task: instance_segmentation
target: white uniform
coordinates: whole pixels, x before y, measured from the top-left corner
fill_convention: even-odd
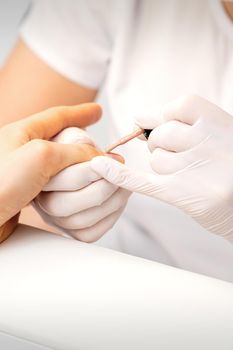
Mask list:
[[[187,0],[155,1],[147,0],[108,1],[110,0],[46,1],[41,0],[37,2],[23,25],[21,35],[28,46],[51,67],[78,84],[103,90],[110,120],[110,132],[114,141],[121,136],[132,130],[134,116],[140,113],[153,113],[165,103],[180,96],[194,93],[206,98],[233,114],[233,24],[219,1]],[[129,203],[126,211],[118,226],[119,232],[115,233],[116,248],[128,253],[159,261],[186,269],[233,281],[233,246],[226,241],[208,232],[178,210],[153,199],[134,194]],[[150,170],[146,143],[136,140],[121,148],[121,152],[131,167]]]

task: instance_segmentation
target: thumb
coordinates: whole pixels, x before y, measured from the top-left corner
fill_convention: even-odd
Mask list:
[[[167,187],[165,183],[165,178],[162,176],[156,174],[152,174],[143,172],[135,171],[120,163],[114,160],[107,157],[102,156],[98,156],[91,160],[91,166],[94,171],[101,176],[111,183],[128,190],[132,192],[136,192],[157,198],[163,200],[162,195],[165,191]]]

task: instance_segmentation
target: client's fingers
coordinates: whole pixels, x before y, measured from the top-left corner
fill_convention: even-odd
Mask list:
[[[66,167],[73,164],[89,160],[102,153],[89,145],[64,145],[42,140],[34,140],[29,142],[12,153],[5,159],[0,176],[0,182],[4,184],[4,190],[2,194],[0,208],[1,215],[5,220],[5,221],[17,213],[33,199],[39,193],[50,178]],[[4,207],[3,203],[7,202],[8,206]],[[4,196],[6,197],[4,201]]]
[[[25,143],[33,139],[39,138],[48,140],[57,134],[62,130],[66,128],[74,126],[78,127],[83,128],[96,122],[100,119],[102,113],[101,108],[98,104],[92,103],[85,104],[74,106],[70,106],[54,107],[42,112],[4,127],[2,131],[11,136],[15,138],[14,133],[16,134],[18,140],[19,133],[24,134],[24,138],[21,143]]]

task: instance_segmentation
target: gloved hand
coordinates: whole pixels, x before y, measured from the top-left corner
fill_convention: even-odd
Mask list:
[[[151,166],[155,173],[145,173],[132,171],[124,165],[102,156],[94,158],[91,162],[92,169],[99,175],[115,185],[156,198],[179,208],[189,215],[209,231],[222,236],[233,242],[233,118],[215,105],[197,96],[191,96],[171,103],[166,107],[158,118],[142,118],[136,122],[143,128],[153,128],[148,141],[149,148],[152,153],[151,158]]]
[[[66,233],[81,241],[92,242],[97,240],[114,225],[125,208],[130,192],[115,185],[110,183],[92,170],[89,161],[81,164],[76,164],[62,171],[49,182],[34,202],[35,207],[46,223],[54,225]],[[54,142],[71,144],[78,143],[86,143],[95,146],[91,138],[84,130],[77,128],[69,128],[62,131],[58,136],[54,138]],[[121,159],[116,156],[116,159]]]

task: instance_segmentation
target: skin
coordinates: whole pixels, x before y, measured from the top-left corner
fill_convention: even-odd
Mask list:
[[[44,112],[42,112],[18,122],[12,123],[0,129],[0,181],[1,185],[0,194],[0,243],[10,235],[17,223],[20,211],[23,208],[40,193],[43,188],[52,177],[65,168],[71,165],[89,160],[103,152],[98,151],[92,146],[85,144],[73,145],[59,144],[48,140],[54,136],[63,129],[70,126],[82,127],[96,122],[101,117],[101,108],[96,104],[85,104],[80,106],[52,108]]]
[[[223,2],[223,4],[224,8],[231,20],[233,20],[233,3],[231,2]]]

